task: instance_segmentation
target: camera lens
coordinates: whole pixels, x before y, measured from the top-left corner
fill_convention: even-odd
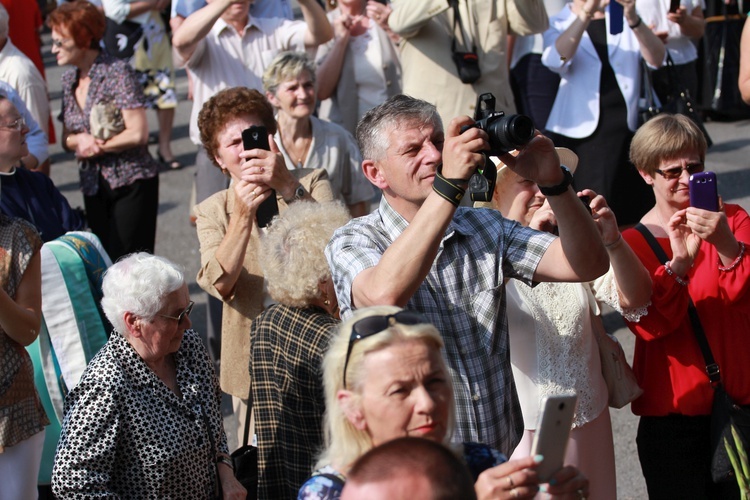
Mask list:
[[[534,126],[532,121],[528,116],[522,115],[504,115],[488,124],[487,131],[490,139],[490,143],[492,151],[500,151],[505,152],[516,149],[528,143],[534,137]]]

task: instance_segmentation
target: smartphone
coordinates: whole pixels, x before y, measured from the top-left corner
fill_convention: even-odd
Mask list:
[[[542,455],[544,460],[535,468],[541,483],[547,483],[563,466],[569,435],[572,425],[577,399],[575,394],[558,395],[546,396],[543,400],[532,443],[531,456]]]
[[[270,150],[267,129],[263,126],[252,126],[242,131],[242,136],[243,146],[245,150],[257,149]],[[273,218],[279,213],[278,205],[275,191],[272,190],[271,194],[258,208],[256,212],[256,220],[259,227],[263,228],[268,226]]]
[[[716,212],[719,211],[717,180],[715,172],[705,171],[697,173],[691,175],[689,179],[689,190],[690,206]]]
[[[669,10],[670,13],[674,13],[678,11],[680,6],[680,0],[671,0]]]
[[[624,10],[622,5],[615,0],[611,0],[609,4],[609,28],[610,34],[618,34],[623,31],[624,21]]]

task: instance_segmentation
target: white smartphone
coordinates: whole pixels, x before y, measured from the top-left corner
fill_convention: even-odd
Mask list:
[[[548,482],[554,474],[562,468],[574,415],[577,399],[575,394],[546,396],[543,400],[541,412],[539,416],[532,444],[531,456],[542,455],[544,460],[537,466],[536,470],[542,483]]]

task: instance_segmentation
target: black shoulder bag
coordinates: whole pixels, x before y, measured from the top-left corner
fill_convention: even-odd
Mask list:
[[[726,392],[721,381],[720,368],[713,356],[694,303],[690,299],[688,307],[688,313],[694,333],[706,365],[705,369],[710,382],[715,392],[712,406],[711,419],[711,434],[710,438],[712,454],[711,471],[713,481],[717,483],[735,479],[735,473],[725,443],[735,451],[735,440],[732,434],[732,426],[736,430],[741,445],[746,451],[750,442],[750,409],[737,405]],[[638,223],[635,227],[644,237],[660,262],[667,263],[669,259],[650,231],[643,224]]]

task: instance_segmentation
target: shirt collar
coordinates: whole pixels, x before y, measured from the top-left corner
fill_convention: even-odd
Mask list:
[[[265,35],[271,35],[273,30],[269,30],[267,25],[263,21],[263,19],[253,17],[248,14],[248,20],[240,35],[244,37],[248,30],[254,28],[259,30]],[[234,32],[233,28],[223,19],[219,18],[214,25],[212,31],[218,36],[222,34],[225,29]]]
[[[409,224],[402,215],[397,212],[387,201],[385,197],[381,197],[379,208],[382,223],[391,241],[394,241],[406,228]],[[476,233],[476,228],[471,224],[466,221],[467,210],[479,210],[473,208],[459,207],[456,211],[443,236],[443,240],[448,239],[456,233],[467,236]]]

